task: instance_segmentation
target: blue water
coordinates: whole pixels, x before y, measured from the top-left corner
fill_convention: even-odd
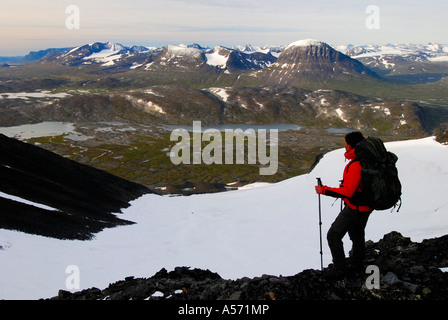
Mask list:
[[[330,128],[326,130],[327,132],[331,133],[342,134],[349,133],[355,131],[356,131],[356,130],[348,128]]]

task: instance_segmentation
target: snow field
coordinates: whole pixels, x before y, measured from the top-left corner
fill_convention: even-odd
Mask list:
[[[321,177],[324,184],[335,186],[339,183],[345,164],[343,148],[327,154],[310,174],[299,176],[274,184],[262,184],[241,190],[222,193],[181,197],[146,195],[132,202],[131,206],[123,211],[123,218],[137,223],[105,230],[90,241],[65,241],[0,229],[1,262],[0,283],[0,299],[35,299],[56,296],[59,289],[67,290],[66,282],[69,275],[65,269],[72,264],[79,268],[80,286],[71,291],[76,291],[92,287],[105,288],[111,283],[129,276],[150,277],[162,268],[172,270],[177,266],[208,269],[227,279],[259,276],[266,274],[289,276],[309,268],[320,269],[318,210],[318,197],[315,192],[316,177]],[[446,234],[448,229],[448,201],[446,197],[448,172],[448,146],[440,145],[431,137],[425,139],[388,143],[387,148],[399,156],[398,169],[403,188],[401,212],[379,211],[372,213],[366,229],[366,240],[377,241],[391,231],[398,231],[415,242]],[[339,211],[340,202],[330,197],[321,196],[322,210],[322,230],[325,267],[332,261],[326,240],[326,232]],[[347,254],[351,244],[347,236],[344,240]]]

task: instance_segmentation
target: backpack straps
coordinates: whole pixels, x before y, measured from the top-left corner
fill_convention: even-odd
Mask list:
[[[353,162],[360,161],[358,158],[354,158],[356,159],[351,160],[346,167],[346,173],[348,173],[349,168]]]

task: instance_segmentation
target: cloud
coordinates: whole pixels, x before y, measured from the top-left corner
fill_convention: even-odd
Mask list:
[[[40,48],[51,46],[67,46],[71,41],[80,44],[94,41],[149,42],[202,42],[227,45],[256,42],[251,44],[285,44],[304,38],[314,38],[334,44],[360,43],[415,42],[446,42],[447,23],[445,17],[448,7],[446,0],[429,0],[425,2],[413,0],[377,0],[373,2],[366,0],[324,0],[320,1],[298,0],[137,0],[74,0],[17,0],[8,3],[8,9],[0,11],[0,40],[3,51],[14,46],[25,48],[32,34],[36,46],[41,40]],[[371,32],[365,28],[366,7],[371,4],[377,5],[381,11],[381,29]],[[67,18],[66,7],[75,4],[80,8],[81,29],[71,32],[66,29],[65,22]]]
[[[176,30],[180,32],[190,32],[213,33],[217,32],[220,33],[242,33],[240,32],[247,33],[274,33],[297,32],[301,30],[297,28],[289,28],[262,26],[258,27],[244,26],[245,25],[227,26],[205,27],[178,25],[176,26],[171,26],[171,28]]]

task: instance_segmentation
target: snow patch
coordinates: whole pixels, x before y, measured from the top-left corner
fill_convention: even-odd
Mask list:
[[[390,116],[391,114],[390,109],[386,107],[382,106],[375,106],[371,109],[383,111],[386,115]]]
[[[8,93],[0,93],[0,99],[22,99],[27,100],[30,98],[63,98],[69,96],[70,96],[70,94],[61,92],[62,93],[52,93],[49,91],[43,91],[39,92],[30,92]]]
[[[215,50],[211,53],[206,53],[205,55],[206,59],[206,63],[209,65],[219,67],[222,69],[225,69],[226,67],[229,56],[220,55],[219,52],[219,50]]]
[[[401,116],[402,119],[400,121],[400,125],[406,125],[407,123],[406,119],[405,121],[405,116],[403,113]]]
[[[335,110],[341,120],[345,122],[349,122],[347,121],[349,120],[345,119],[343,110],[340,108],[338,108]]]
[[[316,46],[320,46],[324,44],[323,42],[313,39],[303,39],[305,40],[300,40],[289,44],[289,45],[286,46],[286,48],[297,47],[301,47]]]
[[[208,89],[206,89],[210,92],[219,97],[222,101],[227,102],[229,97],[229,95],[227,92],[226,88],[223,88],[213,87]]]
[[[159,97],[163,97],[162,98],[165,96],[161,94],[156,92],[152,89],[147,89],[143,92]]]
[[[432,62],[448,62],[448,55],[446,56],[440,56],[432,57],[428,57],[428,60]]]
[[[136,62],[134,62],[130,68],[132,70],[140,67],[144,65],[143,63],[141,64],[140,64]]]
[[[167,48],[167,53],[172,57],[180,56],[185,57],[200,57],[201,55],[201,50],[200,50],[196,48],[187,47],[186,45],[168,45]]]
[[[325,98],[321,98],[320,103],[321,105],[325,106],[329,106],[330,104],[329,103]]]
[[[148,101],[145,107],[145,111],[147,112],[154,111],[162,114],[166,114],[166,112],[160,106],[156,104],[151,101]]]
[[[103,63],[103,66],[110,66],[115,64],[114,60],[121,59],[123,55],[124,54],[117,54],[125,48],[122,45],[110,42],[106,42],[106,48],[98,52],[92,54],[83,58],[85,60],[93,60],[98,63]]]
[[[38,203],[28,200],[12,195],[4,193],[0,191],[0,197],[2,197],[8,199],[25,204],[33,206],[39,208],[52,211],[59,211],[59,210],[52,207],[50,207],[46,205]]]

